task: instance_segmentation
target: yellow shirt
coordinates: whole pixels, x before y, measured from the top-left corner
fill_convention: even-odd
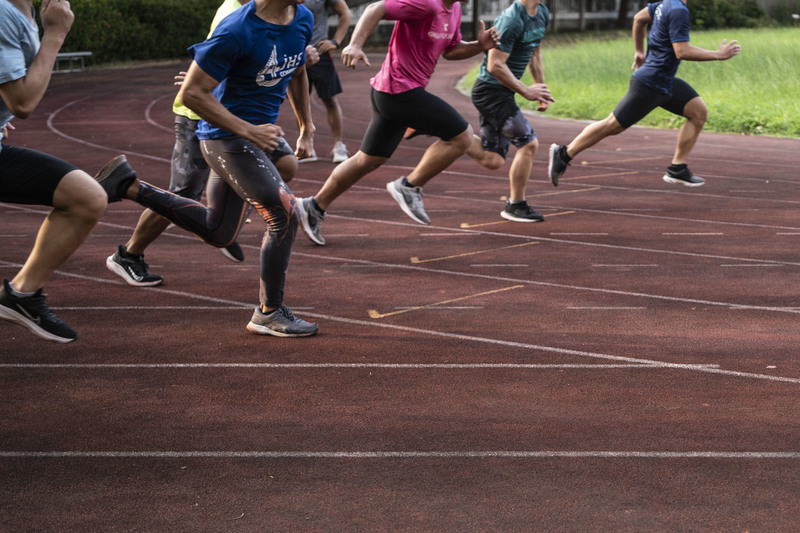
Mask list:
[[[212,22],[210,28],[207,38],[210,37],[217,25],[227,16],[232,13],[242,5],[239,0],[224,0],[218,9]],[[176,95],[173,104],[173,112],[177,115],[184,116],[192,120],[200,120],[200,117],[180,102],[178,95]]]

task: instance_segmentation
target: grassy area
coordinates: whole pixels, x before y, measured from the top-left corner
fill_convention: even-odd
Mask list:
[[[790,137],[800,137],[800,84],[796,71],[800,63],[800,28],[779,29],[736,29],[692,33],[692,44],[707,49],[716,49],[723,38],[739,40],[743,52],[728,61],[697,62],[683,61],[677,75],[690,83],[704,99],[709,109],[709,118],[705,130],[710,131]],[[629,34],[620,39],[583,41],[566,43],[545,40],[542,52],[547,83],[556,101],[547,112],[547,116],[596,120],[606,117],[626,92],[631,74],[633,47]],[[662,128],[678,128],[684,120],[658,108],[639,124]],[[461,83],[470,88],[477,72],[476,68]],[[531,109],[536,107],[518,97],[519,106]],[[527,72],[524,82],[532,82]]]

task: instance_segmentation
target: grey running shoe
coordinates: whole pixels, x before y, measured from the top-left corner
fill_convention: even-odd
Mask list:
[[[315,151],[308,157],[302,159],[298,159],[298,163],[305,163],[314,162],[318,160],[318,158]]]
[[[125,198],[127,190],[136,178],[136,174],[129,165],[125,156],[120,155],[108,162],[95,176],[96,181],[103,187],[108,196],[108,202],[119,202]]]
[[[332,151],[332,163],[337,164],[343,162],[347,160],[349,156],[345,145],[340,141],[335,144],[335,145]]]
[[[220,249],[221,252],[225,257],[234,262],[239,263],[243,262],[245,257],[242,249],[238,242],[234,242],[226,247]]]
[[[320,233],[320,227],[325,215],[315,208],[313,198],[309,197],[300,200],[298,204],[301,212],[301,224],[306,235],[311,241],[320,246],[325,245],[325,240]]]
[[[259,334],[283,337],[299,337],[310,336],[316,334],[318,330],[317,324],[311,323],[295,317],[287,306],[282,306],[272,312],[267,314],[262,313],[260,307],[256,307],[253,315],[247,327],[249,331]]]
[[[548,173],[549,179],[554,186],[558,186],[559,179],[566,170],[570,163],[565,163],[560,156],[560,152],[564,145],[551,144],[549,150]]]
[[[421,224],[429,225],[430,221],[425,211],[422,199],[423,194],[421,187],[408,187],[403,184],[403,177],[388,183],[386,187],[388,191],[404,212],[415,221]]]
[[[505,209],[500,213],[502,217],[508,220],[518,222],[540,222],[544,221],[544,217],[530,207],[528,203],[524,200],[513,203],[506,202]]]
[[[119,245],[118,250],[112,255],[107,258],[106,263],[108,269],[122,278],[128,284],[132,286],[144,287],[160,285],[163,281],[163,276],[148,273],[148,265],[144,261],[143,254],[132,254],[128,253],[124,245]]]
[[[45,296],[41,288],[31,296],[19,297],[12,294],[8,280],[4,280],[0,292],[0,318],[20,325],[28,329],[37,336],[47,340],[62,343],[72,342],[77,339],[77,333],[55,315],[45,304]]]
[[[682,184],[686,186],[693,187],[701,186],[706,182],[703,178],[696,176],[686,167],[680,171],[676,172],[667,168],[667,173],[663,176],[663,180],[668,183],[675,184]]]

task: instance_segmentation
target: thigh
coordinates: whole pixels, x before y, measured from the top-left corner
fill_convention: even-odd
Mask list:
[[[195,200],[199,200],[208,179],[209,167],[204,158],[199,141],[195,134],[198,121],[176,114],[174,123],[175,141],[171,163],[171,175],[169,188],[170,192]]]
[[[683,116],[683,112],[685,107],[688,102],[699,96],[696,90],[686,82],[679,78],[675,78],[673,84],[673,91],[669,100],[660,106],[670,112],[677,115]]]
[[[257,207],[270,208],[284,203],[282,197],[287,194],[291,194],[268,155],[248,141],[239,137],[201,141],[201,145],[215,174],[221,177],[225,182],[238,196]]]
[[[626,129],[638,122],[646,116],[653,110],[669,100],[670,95],[662,93],[648,87],[642,83],[636,78],[632,76],[627,94],[623,98],[618,104],[613,112],[614,116],[622,127]]]
[[[53,206],[53,196],[56,189],[65,175],[77,169],[74,165],[52,155],[30,149],[7,145],[3,145],[0,151],[0,201],[21,204]]]

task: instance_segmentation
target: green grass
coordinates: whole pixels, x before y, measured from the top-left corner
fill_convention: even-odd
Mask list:
[[[792,137],[800,137],[800,79],[797,74],[800,67],[800,28],[780,29],[735,29],[692,33],[692,45],[715,50],[723,39],[737,39],[743,50],[738,56],[726,61],[696,62],[682,61],[677,75],[691,84],[703,98],[709,109],[709,117],[705,131]],[[585,40],[564,44],[547,40],[543,43],[542,54],[547,83],[556,101],[546,112],[547,116],[579,119],[598,120],[607,116],[626,92],[631,74],[630,68],[633,58],[633,45],[629,34],[618,40]],[[683,123],[683,119],[658,108],[639,124],[661,128],[677,128]],[[477,67],[462,82],[462,86],[471,86],[477,73]],[[517,96],[519,105],[524,108],[535,109],[534,105]],[[524,83],[533,83],[527,72]]]

